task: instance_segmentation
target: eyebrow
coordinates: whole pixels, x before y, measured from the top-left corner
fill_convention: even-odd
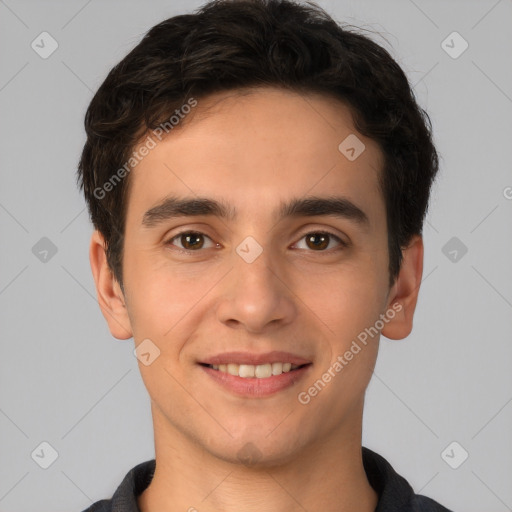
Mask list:
[[[288,202],[280,204],[275,216],[275,220],[298,217],[330,216],[349,220],[367,228],[370,220],[364,211],[347,198],[339,196],[320,197],[312,196],[299,198],[294,198]],[[208,198],[181,198],[172,196],[166,198],[160,203],[145,212],[142,221],[144,227],[151,228],[159,225],[164,222],[177,217],[210,216],[216,216],[226,220],[232,221],[236,219],[237,213],[235,209],[223,202]]]

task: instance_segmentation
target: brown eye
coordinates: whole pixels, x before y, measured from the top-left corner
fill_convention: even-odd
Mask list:
[[[322,233],[314,233],[306,235],[306,242],[308,246],[313,249],[318,249],[322,250],[326,248],[329,244],[329,235]]]
[[[180,236],[180,240],[184,248],[188,250],[201,248],[204,244],[203,234],[198,233],[192,233],[188,234],[183,234]]]
[[[347,244],[337,236],[329,232],[321,232],[311,232],[302,237],[300,243],[304,246],[297,248],[304,249],[308,249],[312,250],[316,252],[324,252],[334,242],[338,246],[333,249],[341,249],[347,246]],[[306,242],[302,242],[303,239]]]
[[[215,246],[215,245],[208,236],[199,232],[189,231],[185,231],[177,234],[167,241],[166,245],[174,246],[178,249],[185,251],[189,251],[196,252],[203,248],[207,249]],[[211,245],[205,245],[209,243]]]

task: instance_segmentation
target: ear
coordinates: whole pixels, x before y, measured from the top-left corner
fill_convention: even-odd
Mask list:
[[[89,254],[90,262],[96,288],[98,302],[101,310],[107,322],[110,331],[113,336],[118,339],[128,339],[132,337],[132,330],[125,302],[124,295],[118,282],[115,278],[107,262],[104,239],[100,232],[95,230],[91,238]]]
[[[412,330],[413,324],[413,318],[416,305],[423,272],[423,260],[424,250],[422,236],[415,235],[406,249],[402,249],[403,258],[400,270],[395,282],[390,290],[387,311],[394,310],[396,314],[385,326],[381,331],[384,336],[390,339],[402,339],[408,336]]]

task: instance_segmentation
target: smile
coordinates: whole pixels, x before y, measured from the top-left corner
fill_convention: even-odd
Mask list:
[[[230,375],[245,378],[254,378],[265,379],[295,370],[301,367],[300,365],[289,363],[276,362],[258,365],[244,364],[238,364],[234,363],[214,365],[206,365],[208,367]]]

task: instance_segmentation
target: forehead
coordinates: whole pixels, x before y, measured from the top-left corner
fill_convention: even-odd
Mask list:
[[[227,200],[238,212],[245,206],[262,207],[290,197],[350,192],[355,202],[369,201],[363,196],[372,196],[374,203],[382,195],[379,188],[379,175],[382,164],[382,153],[376,143],[358,133],[354,126],[350,108],[334,98],[317,94],[304,95],[271,87],[238,91],[225,91],[197,101],[197,105],[185,116],[181,126],[177,126],[160,140],[150,131],[147,136],[154,140],[154,146],[130,174],[130,187],[129,210],[138,210],[158,203],[168,195],[214,197]]]

